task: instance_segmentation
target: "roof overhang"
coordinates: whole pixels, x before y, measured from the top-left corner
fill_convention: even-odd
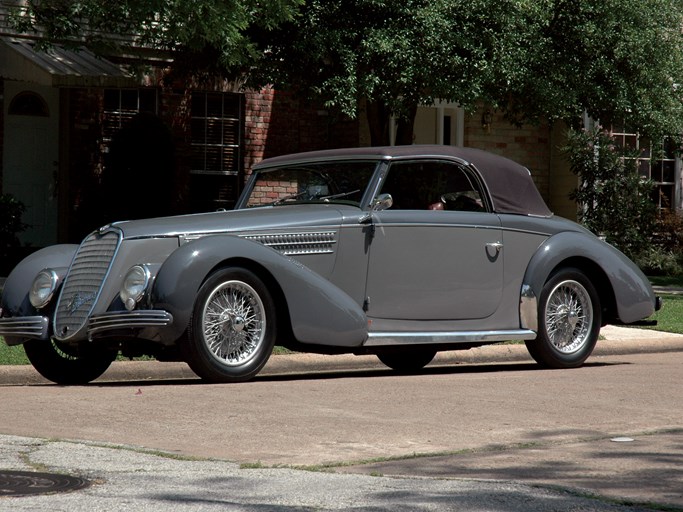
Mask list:
[[[123,68],[105,59],[100,58],[90,51],[85,49],[76,51],[57,46],[52,47],[46,51],[36,51],[33,40],[4,37],[0,39],[0,77],[8,79],[30,82],[55,87],[130,87],[138,85],[138,80]]]

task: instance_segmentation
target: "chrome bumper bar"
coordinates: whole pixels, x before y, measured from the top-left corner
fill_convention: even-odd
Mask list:
[[[37,339],[47,339],[49,328],[49,318],[41,316],[32,316],[28,317],[0,318],[0,336]]]
[[[169,312],[162,310],[141,310],[133,311],[111,312],[92,316],[89,321],[88,326],[88,332],[89,336],[107,331],[125,329],[137,329],[149,327],[162,327],[171,325],[173,321],[173,317]]]

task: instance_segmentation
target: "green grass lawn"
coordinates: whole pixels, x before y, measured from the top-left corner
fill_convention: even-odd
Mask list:
[[[659,323],[654,327],[645,327],[651,329],[668,332],[683,334],[683,295],[662,295],[663,299],[663,306],[661,310],[655,313],[653,317]]]
[[[0,337],[1,342],[0,343],[0,365],[16,365],[29,364],[22,346],[7,346],[2,338]]]

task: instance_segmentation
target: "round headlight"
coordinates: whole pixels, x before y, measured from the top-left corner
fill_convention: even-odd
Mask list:
[[[42,308],[48,304],[52,298],[58,282],[58,276],[52,269],[44,269],[36,276],[31,286],[29,294],[29,299],[32,305],[37,309]]]
[[[142,298],[146,291],[150,281],[150,271],[143,265],[135,265],[126,274],[123,281],[120,292],[120,297],[126,308],[130,311],[134,309],[136,305]]]

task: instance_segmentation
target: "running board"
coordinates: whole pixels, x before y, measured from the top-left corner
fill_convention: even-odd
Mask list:
[[[375,346],[431,344],[453,344],[478,342],[485,343],[525,340],[532,340],[536,338],[536,333],[531,330],[519,329],[517,330],[485,331],[430,332],[369,332],[367,341],[362,345],[366,347]]]

